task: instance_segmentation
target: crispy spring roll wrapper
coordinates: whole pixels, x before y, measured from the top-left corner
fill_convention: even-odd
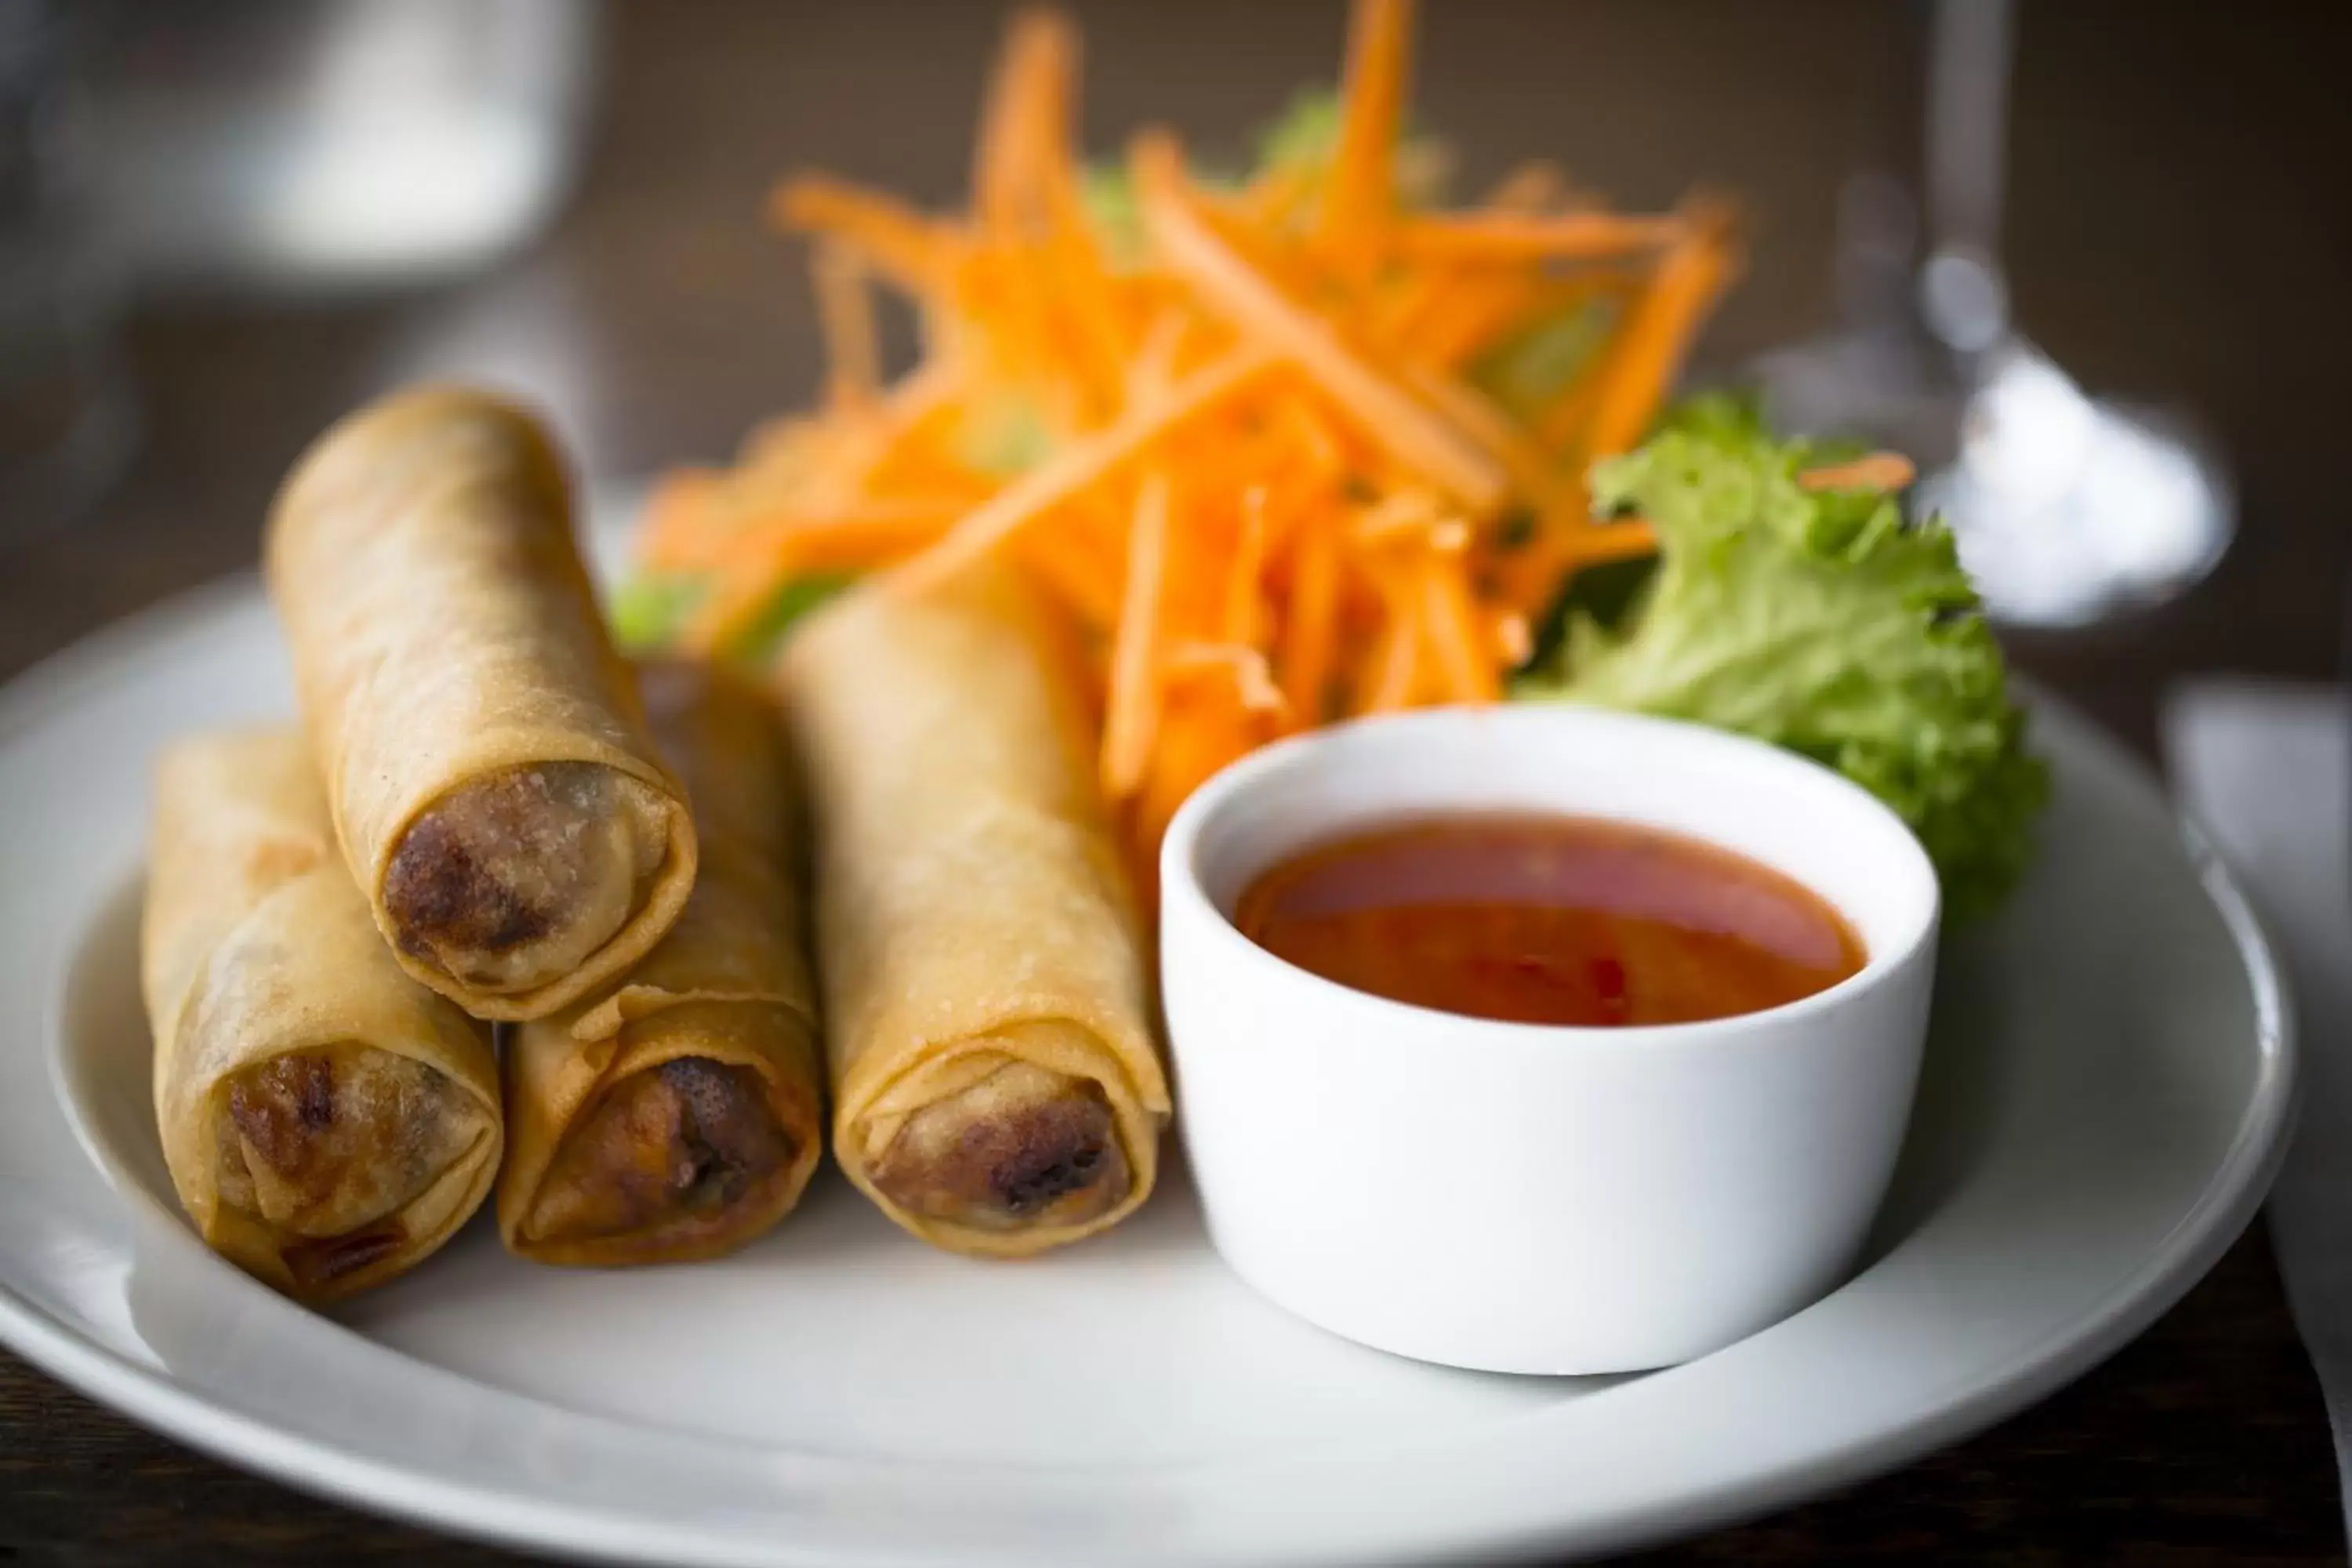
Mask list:
[[[1038,600],[1003,571],[990,568],[919,595],[882,584],[845,596],[794,636],[781,665],[787,710],[807,773],[815,823],[818,952],[825,994],[835,1154],[848,1176],[901,1226],[940,1247],[977,1255],[1024,1256],[1112,1226],[1149,1195],[1171,1100],[1150,1025],[1145,949],[1132,895],[1095,784],[1094,754],[1071,647]]]
[[[609,986],[674,924],[694,882],[698,842],[682,789],[648,741],[633,684],[602,623],[572,536],[567,479],[537,423],[507,405],[463,389],[427,389],[397,395],[347,418],[317,441],[278,494],[265,550],[270,593],[287,629],[302,707],[346,860],[404,968],[478,1016],[509,1021],[541,1017]]]
[[[760,1236],[795,1205],[821,1156],[823,1081],[800,843],[803,826],[789,750],[771,699],[741,679],[705,667],[669,663],[646,667],[641,681],[656,739],[688,787],[698,820],[701,868],[680,921],[613,993],[514,1030],[506,1051],[509,1143],[497,1196],[500,1235],[517,1254],[552,1264],[612,1265],[681,1261],[722,1254]]]
[[[229,732],[180,742],[162,761],[142,933],[142,988],[155,1039],[153,1090],[161,1142],[180,1200],[206,1244],[285,1293],[317,1303],[350,1295],[400,1274],[441,1246],[483,1202],[499,1164],[501,1141],[499,1089],[488,1029],[405,973],[386,948],[334,845],[328,810],[302,739],[288,730]]]

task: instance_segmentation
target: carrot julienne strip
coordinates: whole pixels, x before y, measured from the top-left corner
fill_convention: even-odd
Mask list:
[[[1143,402],[1165,395],[1173,378],[1175,362],[1190,325],[1181,313],[1166,310],[1155,319],[1140,348],[1129,364],[1127,391],[1129,402]]]
[[[822,175],[803,174],[786,181],[772,194],[770,205],[774,220],[788,229],[825,232],[864,251],[877,268],[917,294],[934,294],[944,290],[956,246],[950,235],[931,220],[899,200]]]
[[[824,240],[814,248],[810,267],[828,367],[827,398],[836,408],[867,405],[877,394],[880,382],[880,350],[865,265],[852,249],[837,240]]]
[[[873,564],[880,560],[929,543],[944,533],[964,509],[960,500],[909,497],[848,504],[829,510],[787,510],[750,518],[702,563],[719,568],[757,562],[772,570]]]
[[[1117,565],[1102,559],[1097,550],[1074,547],[1070,538],[1041,539],[1034,535],[1014,540],[1009,550],[1053,595],[1058,596],[1082,625],[1098,630],[1115,628],[1118,621],[1122,579]]]
[[[1447,697],[1458,702],[1489,702],[1500,698],[1499,676],[1491,660],[1481,653],[1478,614],[1457,567],[1449,564],[1445,557],[1433,555],[1423,560],[1417,574],[1421,591],[1421,619]]]
[[[1658,546],[1651,524],[1642,518],[1622,518],[1605,522],[1553,523],[1504,565],[1505,596],[1514,610],[1523,616],[1541,613],[1576,572],[1598,565],[1654,554]]]
[[[1349,533],[1357,544],[1374,547],[1405,541],[1425,542],[1444,513],[1439,500],[1419,489],[1406,489],[1392,492],[1358,515]]]
[[[1397,710],[1411,705],[1419,677],[1421,650],[1420,607],[1412,596],[1391,584],[1382,584],[1385,618],[1374,646],[1364,689],[1360,693],[1357,712],[1367,714]]]
[[[719,648],[798,572],[871,569],[893,587],[913,587],[1005,552],[1085,626],[1084,689],[1103,724],[1097,765],[1143,879],[1169,816],[1207,773],[1274,735],[1347,711],[1494,699],[1531,647],[1530,619],[1580,570],[1656,550],[1646,520],[1590,520],[1584,465],[1642,438],[1736,261],[1730,214],[1703,199],[1663,216],[1606,212],[1549,163],[1522,163],[1475,206],[1439,212],[1418,195],[1423,147],[1403,139],[1413,0],[1354,0],[1336,140],[1329,157],[1280,157],[1233,194],[1196,188],[1172,137],[1145,134],[1129,156],[1140,245],[1094,208],[1075,133],[1080,39],[1061,12],[1024,9],[1007,26],[974,145],[969,209],[950,219],[822,175],[784,181],[769,200],[776,222],[808,233],[828,371],[822,407],[754,434],[730,470],[673,475],[648,506],[639,559],[709,584],[680,641]],[[1591,303],[1601,349],[1559,383],[1484,391],[1485,355]],[[872,301],[877,281],[910,295],[921,332],[920,369],[885,388]],[[1796,474],[1806,489],[1892,491],[1914,477],[1899,458],[1878,454]],[[1534,513],[1536,537],[1514,545],[1491,523],[1507,510]]]
[[[1339,142],[1329,174],[1319,227],[1322,238],[1337,247],[1348,246],[1379,226],[1393,204],[1395,152],[1402,118],[1413,16],[1412,0],[1360,0],[1352,10]]]
[[[895,568],[892,576],[901,586],[912,588],[931,583],[987,554],[1013,534],[1162,437],[1172,427],[1230,397],[1277,363],[1270,354],[1244,349],[1181,380],[1162,398],[1130,411],[1109,426],[1067,447],[1016,479],[966,516],[940,543]]]
[[[1160,743],[1152,755],[1150,774],[1129,811],[1131,846],[1139,884],[1147,889],[1156,886],[1157,848],[1174,813],[1200,784],[1265,738],[1265,721],[1243,709],[1231,692],[1229,681],[1194,679],[1185,682],[1166,717]]]
[[[1472,386],[1425,365],[1407,361],[1399,368],[1409,384],[1481,445],[1503,467],[1521,493],[1539,510],[1557,504],[1567,487],[1567,478],[1507,413]]]
[[[1482,205],[1491,211],[1529,214],[1539,213],[1561,201],[1568,194],[1568,180],[1559,166],[1547,159],[1530,159],[1513,167],[1489,190]]]
[[[1133,794],[1141,784],[1149,766],[1158,717],[1156,687],[1160,677],[1159,627],[1168,557],[1171,487],[1166,470],[1156,468],[1146,474],[1137,492],[1123,595],[1114,634],[1100,763],[1104,792],[1115,800]]]
[[[1630,448],[1643,437],[1705,314],[1729,280],[1733,266],[1727,251],[1729,214],[1720,207],[1706,205],[1689,220],[1685,237],[1670,248],[1649,289],[1640,297],[1623,330],[1590,422],[1585,445],[1588,458],[1613,456]]]
[[[1507,610],[1495,616],[1491,624],[1492,644],[1497,657],[1506,667],[1515,668],[1526,663],[1533,652],[1533,639],[1528,617],[1515,611]]]
[[[1871,454],[1846,463],[1815,468],[1800,473],[1796,479],[1800,486],[1810,490],[1854,489],[1899,490],[1910,485],[1916,477],[1916,468],[1907,458],[1888,451]]]
[[[1422,472],[1480,516],[1497,510],[1508,493],[1508,479],[1492,461],[1347,346],[1327,322],[1294,304],[1237,254],[1192,209],[1184,195],[1181,152],[1164,134],[1140,139],[1133,155],[1148,229],[1168,262],[1239,326],[1287,356],[1402,463]]]
[[[1656,553],[1657,544],[1654,530],[1646,519],[1629,517],[1563,531],[1569,559],[1577,566],[1587,566]]]
[[[698,567],[710,542],[709,513],[725,484],[724,476],[708,469],[678,469],[664,476],[656,482],[644,510],[639,534],[639,551],[648,565],[657,571],[675,571]]]
[[[1262,576],[1267,541],[1267,490],[1262,483],[1246,488],[1241,498],[1241,533],[1229,567],[1220,620],[1221,634],[1227,642],[1255,648],[1259,639]]]
[[[1167,674],[1172,679],[1205,672],[1219,672],[1232,677],[1235,699],[1246,711],[1278,718],[1287,717],[1289,703],[1274,681],[1263,652],[1254,647],[1236,644],[1189,642],[1172,648],[1166,662]]]
[[[1058,103],[1066,104],[1074,46],[1067,20],[1049,9],[1031,8],[1016,13],[1009,25],[996,71],[986,92],[981,128],[976,139],[972,181],[972,208],[982,230],[1000,242],[1022,235],[1045,195],[1037,182],[1051,153],[1052,123]]]
[[[1280,640],[1281,687],[1292,713],[1309,723],[1318,722],[1324,711],[1326,689],[1331,679],[1339,602],[1340,543],[1338,520],[1327,514],[1303,521],[1292,578],[1290,598]]]

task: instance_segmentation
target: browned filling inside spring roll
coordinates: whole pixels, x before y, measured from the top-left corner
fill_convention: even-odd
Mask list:
[[[661,803],[646,785],[601,764],[549,762],[503,770],[467,783],[441,796],[404,829],[387,867],[383,898],[401,948],[470,986],[498,992],[531,990],[577,970],[632,919],[667,853]]]
[[[608,1262],[634,1250],[655,1258],[729,1236],[746,1210],[765,1210],[798,1178],[803,1142],[791,1128],[814,1126],[814,1107],[782,1104],[783,1089],[751,1067],[698,1055],[676,1055],[622,1077],[604,1089],[565,1132],[523,1224],[528,1241],[551,1245],[595,1242]],[[672,1041],[679,1047],[765,1032],[777,1038],[804,1036],[806,1026],[789,1006],[729,1001],[680,1003],[631,1025],[633,1047],[658,1054]]]
[[[1098,1083],[1013,1058],[971,1086],[910,1113],[869,1171],[874,1185],[899,1205],[929,1218],[987,1229],[1083,1224],[1110,1211],[1128,1196],[1132,1179],[1111,1108]]]
[[[282,1257],[303,1289],[315,1289],[400,1249],[408,1241],[400,1214],[494,1129],[486,1108],[436,1068],[394,1053],[354,1045],[285,1053],[230,1074],[217,1094],[215,1134],[220,1202],[284,1233],[303,1238],[283,1248]]]

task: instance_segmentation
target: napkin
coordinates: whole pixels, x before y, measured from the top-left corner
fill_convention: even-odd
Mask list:
[[[2268,1201],[2266,1215],[2291,1312],[2318,1376],[2330,1422],[2347,1518],[2352,1518],[2352,696],[2338,688],[2211,679],[2181,687],[2168,699],[2163,717],[2165,750],[2177,797],[2240,874],[2261,914],[2293,988],[2301,1048],[2302,1108],[2299,1128]]]

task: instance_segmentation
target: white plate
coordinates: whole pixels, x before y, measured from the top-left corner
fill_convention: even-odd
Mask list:
[[[997,1265],[938,1255],[895,1231],[836,1178],[822,1179],[801,1214],[742,1256],[681,1269],[583,1275],[509,1260],[482,1222],[411,1278],[325,1319],[287,1304],[203,1249],[174,1211],[148,1115],[147,1037],[135,992],[135,915],[151,757],[174,731],[289,710],[289,682],[270,619],[250,583],[236,583],[123,626],[63,656],[0,696],[0,1339],[67,1382],[188,1444],[309,1489],[457,1530],[583,1556],[723,1563],[1363,1563],[1450,1553],[1618,1549],[1787,1503],[1899,1464],[2011,1413],[2108,1354],[2176,1299],[2235,1237],[2259,1201],[2290,1118],[2293,1053],[2271,960],[2239,897],[2134,763],[2074,717],[2047,709],[2037,730],[2061,783],[2038,872],[1998,927],[1957,941],[1948,956],[1918,1114],[1866,1268],[1819,1306],[1703,1362],[1639,1378],[1554,1382],[1444,1372],[1325,1337],[1252,1296],[1210,1254],[1181,1173],[1121,1231],[1046,1260]]]

